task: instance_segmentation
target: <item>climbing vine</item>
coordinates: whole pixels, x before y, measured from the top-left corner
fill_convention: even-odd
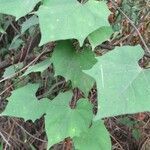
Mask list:
[[[14,27],[18,33],[12,41],[8,49],[11,50],[19,49],[16,55],[12,57],[13,61],[9,59],[0,64],[0,70],[7,66],[1,79],[0,84],[12,80],[13,82],[0,93],[2,97],[5,93],[8,101],[6,108],[1,112],[0,116],[6,116],[22,118],[26,121],[30,120],[34,121],[44,116],[46,134],[48,140],[47,145],[47,149],[64,140],[72,141],[72,146],[74,149],[85,150],[89,149],[96,150],[111,150],[111,140],[108,132],[103,122],[104,117],[111,117],[126,114],[149,111],[150,109],[150,70],[147,63],[147,69],[140,67],[138,61],[145,55],[148,57],[150,53],[149,49],[144,41],[142,48],[140,45],[134,46],[107,45],[110,39],[114,39],[116,27],[111,28],[108,19],[111,13],[105,1],[90,0],[81,4],[75,0],[41,0],[26,0],[22,1],[18,0],[10,0],[8,1],[0,0],[0,8],[1,18],[8,17],[7,21],[13,19],[9,15],[15,17],[14,25],[16,21],[20,24],[20,28]],[[4,36],[9,23],[3,22],[0,27],[0,31]],[[91,100],[91,90],[98,90],[94,100]],[[100,54],[98,50],[101,47],[108,47],[108,51]],[[1,53],[7,53],[4,48],[0,46]],[[32,55],[31,51],[35,51],[36,55]],[[30,35],[28,39],[23,38],[28,35]],[[144,40],[140,34],[140,41]],[[25,39],[27,44],[23,44]],[[105,46],[102,44],[107,41]]]

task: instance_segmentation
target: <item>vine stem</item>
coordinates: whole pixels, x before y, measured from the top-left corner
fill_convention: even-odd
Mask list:
[[[150,56],[150,50],[144,40],[144,39],[138,29],[130,18],[123,12],[121,8],[119,8],[113,0],[110,0],[112,3],[116,8],[117,10],[118,8],[118,11],[124,15],[124,16],[129,22],[135,30],[139,36],[141,40],[141,41],[143,44],[146,50],[145,49],[145,53],[149,56]]]

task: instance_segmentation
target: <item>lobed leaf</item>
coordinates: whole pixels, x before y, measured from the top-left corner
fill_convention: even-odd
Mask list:
[[[81,89],[87,96],[88,94],[88,93],[94,84],[95,80],[91,77],[83,72],[82,70],[86,70],[91,68],[96,62],[96,60],[93,53],[89,48],[85,48],[82,52],[76,52],[70,41],[61,41],[60,43],[59,41],[54,51],[51,61],[53,62],[55,70],[56,75],[60,75],[65,77],[67,81],[68,80],[71,80],[72,82],[73,87],[77,87]]]
[[[23,16],[24,16],[30,12],[31,12],[38,2],[42,1],[40,0],[0,0],[0,13],[5,14],[12,15],[16,17],[16,19],[18,19]]]
[[[53,41],[66,39],[70,39],[74,38],[79,40],[81,46],[83,42],[88,35],[100,27],[109,25],[108,20],[108,16],[110,12],[105,2],[99,2],[94,0],[90,0],[86,3],[84,5],[80,3],[76,0],[68,0],[70,1],[64,0],[59,1],[57,0],[51,0],[47,1],[45,0],[37,12],[37,14],[39,18],[39,22],[42,35],[40,46],[50,41]]]
[[[11,96],[8,99],[8,104],[5,109],[1,115],[2,116],[8,116],[24,118],[26,120],[30,120],[34,121],[39,118],[44,114],[45,114],[45,126],[48,139],[48,148],[57,143],[63,140],[65,139],[63,138],[78,136],[81,132],[86,130],[89,126],[93,116],[92,110],[92,106],[89,101],[85,99],[81,99],[77,104],[77,105],[76,109],[71,109],[69,105],[69,101],[70,102],[72,97],[72,93],[70,92],[71,91],[60,94],[52,101],[49,100],[44,98],[39,101],[37,99],[35,95],[36,92],[38,88],[38,84],[29,84],[13,91]]]
[[[49,104],[45,118],[45,125],[46,131],[48,138],[48,148],[52,146],[52,145],[61,141],[65,139],[63,138],[70,137],[79,136],[81,132],[85,131],[89,126],[92,119],[93,114],[92,113],[92,106],[87,100],[83,99],[79,100],[75,109],[71,109],[69,106],[69,101],[70,101],[72,97],[72,93],[70,92],[64,92],[66,93],[60,94]]]
[[[81,133],[79,137],[74,137],[73,139],[74,145],[76,150],[88,150],[89,148],[93,150],[111,150],[111,140],[108,132],[103,122],[104,121],[96,121],[98,122],[94,122],[91,127],[86,130],[86,131]]]
[[[29,84],[21,88],[19,88],[13,91],[11,96],[8,99],[9,102],[8,103],[5,109],[1,115],[4,116],[10,116],[24,118],[26,120],[30,120],[34,121],[42,116],[45,112],[48,104],[49,104],[48,99],[44,99],[40,101],[38,101],[35,95],[35,94],[37,90],[39,85],[37,84]]]
[[[91,42],[92,49],[93,49],[97,46],[101,44],[103,42],[109,39],[111,35],[113,32],[112,28],[109,26],[106,26],[102,27],[91,33],[88,37],[90,44]]]
[[[98,93],[98,112],[95,119],[100,119],[105,117],[109,117],[118,115],[134,113],[148,111],[150,111],[150,69],[145,70],[139,67],[138,62],[138,60],[142,57],[143,53],[142,47],[138,46],[131,47],[129,46],[125,46],[123,47],[119,47],[109,53],[101,57],[97,58],[98,62],[91,70],[87,71],[84,71],[89,75],[90,75],[95,79],[97,83]]]

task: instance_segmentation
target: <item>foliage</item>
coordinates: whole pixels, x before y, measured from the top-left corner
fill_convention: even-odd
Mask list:
[[[61,141],[65,138],[67,137],[71,137],[72,138],[76,136],[80,137],[80,133],[81,133],[88,129],[89,126],[91,122],[92,116],[92,108],[90,104],[87,100],[81,99],[77,104],[77,105],[76,109],[73,109],[69,108],[69,101],[71,100],[71,96],[72,96],[71,92],[66,92],[63,94],[61,94],[52,101],[48,108],[46,118],[45,116],[45,121],[46,131],[48,135],[48,147],[52,146],[52,145]],[[55,136],[51,137],[53,136],[51,135],[57,135]]]
[[[72,82],[72,86],[76,88],[77,87],[83,91],[87,96],[88,94],[88,93],[93,86],[95,81],[94,80],[93,78],[83,72],[83,70],[86,70],[91,68],[96,62],[96,60],[93,53],[92,53],[91,49],[87,48],[83,48],[85,49],[81,52],[76,52],[75,48],[71,45],[71,42],[67,41],[61,41],[63,42],[59,42],[54,50],[54,52],[51,59],[54,65],[56,75],[61,75],[65,77],[67,81],[68,80],[71,80]]]
[[[22,68],[23,64],[21,63],[19,63],[15,65],[11,65],[10,67],[6,68],[6,69],[3,76],[5,78],[7,78],[13,74],[15,74],[17,71],[18,70],[21,68]]]
[[[99,105],[98,112],[96,116],[96,119],[100,119],[106,117],[114,116],[116,115],[134,113],[138,112],[149,111],[150,109],[150,85],[149,87],[150,79],[150,71],[148,70],[144,70],[140,68],[137,62],[141,58],[143,53],[141,47],[139,46],[131,47],[127,46],[123,46],[125,47],[117,48],[113,51],[99,58],[98,57],[98,62],[90,71],[86,71],[88,74],[95,78],[97,84],[98,90],[98,101]],[[121,107],[122,109],[119,108]]]
[[[7,106],[2,115],[6,115],[20,117],[26,119],[24,120],[28,120],[30,119],[34,121],[38,118],[42,116],[45,112],[45,110],[48,104],[48,100],[39,101],[38,103],[37,99],[35,95],[36,90],[37,92],[38,86],[37,84],[28,84],[29,85],[25,85],[27,86],[15,90],[12,94],[8,99],[10,101]]]
[[[108,39],[109,39],[109,38],[113,32],[111,27],[109,26],[104,26],[95,31],[91,33],[88,37],[89,40],[91,44],[93,50],[96,46],[100,45],[103,41],[104,41]],[[102,36],[99,36],[100,35]]]
[[[85,99],[81,99],[78,103],[76,109],[71,109],[69,106],[69,100],[70,102],[72,96],[71,92],[66,92],[62,94],[60,94],[51,102],[47,99],[41,99],[39,102],[35,96],[35,92],[38,90],[38,85],[36,84],[29,84],[25,86],[14,91],[10,97],[7,99],[10,101],[7,106],[3,113],[0,115],[6,115],[18,117],[23,118],[26,120],[32,119],[30,120],[34,121],[39,118],[46,113],[45,118],[45,125],[46,131],[48,135],[48,147],[49,147],[67,137],[70,137],[79,136],[81,132],[83,132],[88,129],[92,119],[92,107],[90,103],[86,100]],[[52,137],[51,135],[55,135],[56,132],[57,134],[58,135]],[[65,115],[65,119],[61,119],[64,117]]]
[[[111,142],[109,134],[102,120],[103,118],[132,113],[142,112],[150,110],[150,69],[143,69],[138,66],[138,61],[142,56],[144,54],[140,46],[133,47],[129,46],[117,47],[112,51],[100,57],[95,57],[93,49],[103,42],[109,39],[113,32],[108,22],[108,16],[110,13],[105,2],[103,1],[90,0],[84,4],[82,4],[75,0],[60,0],[62,1],[54,0],[34,0],[12,1],[0,0],[0,13],[15,16],[17,21],[21,21],[19,35],[15,35],[8,49],[18,49],[23,43],[22,35],[25,34],[25,36],[31,33],[26,32],[32,27],[36,30],[38,30],[38,24],[41,32],[41,38],[39,46],[35,51],[41,54],[35,58],[40,58],[44,53],[45,49],[41,52],[37,51],[42,47],[47,47],[50,49],[51,42],[54,41],[56,46],[53,50],[52,55],[45,55],[44,59],[37,64],[37,60],[27,67],[26,64],[19,65],[20,70],[13,65],[12,65],[5,70],[3,77],[6,78],[14,74],[23,80],[31,73],[33,73],[32,80],[28,80],[24,83],[13,90],[8,98],[8,103],[5,109],[1,114],[1,116],[7,116],[23,118],[25,121],[32,120],[33,122],[43,116],[45,120],[45,130],[47,135],[48,143],[47,147],[48,149],[55,144],[62,141],[66,138],[71,138],[75,149],[83,150],[90,149],[96,150],[100,149],[109,150],[111,149]],[[40,98],[39,95],[41,87],[38,80],[42,73],[47,74],[50,66],[54,69],[55,76],[60,76],[66,80],[71,80],[71,87],[67,87],[63,90],[57,91],[53,100],[44,97]],[[93,104],[89,102],[89,93],[95,83],[96,82],[98,98],[98,111],[95,117],[92,111]],[[26,54],[30,53],[30,49],[33,41],[29,39],[29,46],[27,49]],[[81,92],[80,96],[76,97],[74,93],[77,89]],[[5,30],[0,25],[0,32],[5,35]],[[133,134],[138,139],[138,133],[134,129]],[[77,41],[78,49],[74,44],[74,40]],[[59,82],[57,82],[56,87],[59,87]],[[20,18],[26,16],[26,19]],[[74,104],[73,106],[71,105],[73,100]],[[39,76],[37,71],[41,73]]]
[[[23,16],[25,15],[31,11],[32,11],[35,6],[40,0],[22,0],[24,1],[17,0],[13,1],[13,0],[6,1],[4,0],[0,0],[0,13],[13,15],[14,17],[15,15],[16,19],[18,19]]]
[[[30,29],[30,27],[37,25],[39,23],[38,18],[38,17],[34,15],[32,16],[22,23],[21,28],[21,32],[22,34],[29,29]]]
[[[85,5],[83,5],[79,3],[75,0],[70,0],[69,2],[65,0],[61,0],[61,2],[58,6],[58,1],[53,1],[49,0],[51,1],[44,1],[43,6],[42,4],[37,12],[38,17],[39,15],[39,22],[42,35],[40,45],[42,45],[50,41],[54,41],[59,40],[74,38],[79,40],[81,47],[86,37],[92,32],[102,26],[107,26],[108,24],[109,26],[108,21],[106,16],[108,16],[109,12],[105,3],[103,2],[97,2],[92,0],[88,1]],[[98,11],[101,10],[101,12]],[[86,28],[84,27],[87,26]]]
[[[46,59],[43,61],[37,64],[30,66],[22,76],[25,76],[33,72],[42,72],[48,68],[51,64],[51,62],[49,58],[47,59]]]
[[[103,149],[108,150],[112,149],[111,148],[111,144],[109,135],[102,121],[101,122],[97,121],[98,122],[94,122],[91,128],[90,128],[86,131],[81,134],[80,138],[77,137],[73,138],[76,149],[86,150],[90,148],[89,147],[94,150],[105,150]],[[95,142],[96,141],[98,142]]]

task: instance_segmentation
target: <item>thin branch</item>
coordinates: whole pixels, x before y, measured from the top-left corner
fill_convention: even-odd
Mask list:
[[[8,67],[12,65],[14,65],[18,63],[19,63],[19,58],[20,58],[22,54],[20,53],[14,57],[14,60],[12,64],[11,58],[9,58],[1,62],[0,63],[0,70],[6,69]],[[27,56],[27,60],[29,61],[35,59],[36,56],[32,54],[31,54]],[[24,59],[22,56],[22,60],[20,62],[24,61]]]
[[[27,53],[32,50],[36,47],[37,47],[40,41],[40,36],[39,31],[32,39],[32,41],[30,37],[29,39],[28,37],[26,45],[24,45],[19,53],[15,56],[14,55],[13,62],[12,62],[11,58],[9,58],[1,62],[0,63],[0,70],[2,70],[10,66],[10,65],[18,63],[24,61],[24,60],[30,58],[28,57],[32,57],[31,54],[27,56]]]
[[[7,145],[12,146],[10,144],[2,133],[0,131],[0,135],[4,141]]]
[[[8,136],[7,141],[9,142],[12,135],[12,133],[14,129],[14,122],[12,126],[12,127]],[[7,142],[4,148],[4,150],[6,150],[8,146],[11,146],[9,145],[8,144]]]
[[[13,120],[17,125],[18,126],[25,132],[30,136],[35,139],[42,142],[47,143],[47,141],[45,140],[40,139],[36,137],[31,134],[25,129],[23,128],[25,127],[23,127],[13,119]]]
[[[56,82],[46,93],[42,93],[44,94],[38,96],[38,100],[39,99],[43,98],[50,94],[52,94],[52,92],[56,87],[60,85],[64,85],[66,81],[62,80],[64,81]]]
[[[118,8],[118,11],[124,15],[124,16],[129,22],[136,31],[140,38],[142,43],[143,43],[143,44],[145,48],[145,52],[149,57],[150,55],[150,50],[144,40],[144,39],[138,29],[130,18],[119,8],[113,0],[110,0],[112,3],[116,8],[117,10]]]
[[[121,149],[121,150],[125,150],[123,148],[116,138],[111,134],[110,135],[114,141],[118,144]]]
[[[17,28],[16,28],[12,22],[11,20],[10,23],[10,24],[17,34],[18,33],[20,36],[21,34]]]
[[[11,88],[13,87],[11,86],[16,85],[26,78],[25,76],[25,78],[21,78],[20,80],[15,83],[13,83],[13,85],[11,85],[4,89],[0,94],[0,96],[4,94],[6,92]],[[48,52],[43,53],[43,55],[49,53],[51,51],[46,51]],[[34,56],[33,58],[35,58]]]
[[[27,65],[15,73],[1,80],[0,79],[0,83],[6,81],[6,80],[14,77],[20,73],[24,71],[32,65],[38,61],[41,56],[45,53],[46,53],[47,49],[47,48],[40,53],[42,54],[40,54],[32,61]],[[52,46],[53,48],[53,44],[52,42]]]

